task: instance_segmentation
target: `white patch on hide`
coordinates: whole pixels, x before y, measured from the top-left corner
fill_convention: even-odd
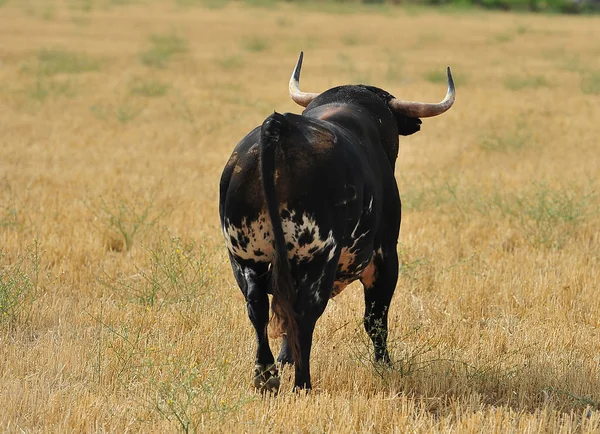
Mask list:
[[[287,244],[291,243],[293,247],[288,250],[288,257],[298,260],[310,260],[316,253],[320,253],[329,248],[334,249],[335,243],[332,230],[330,230],[326,237],[322,234],[320,229],[313,218],[304,212],[300,218],[296,218],[296,211],[283,208],[279,212],[285,211],[289,212],[289,217],[285,219],[282,218],[282,225]],[[299,239],[306,233],[310,234],[311,242],[306,242],[300,247]],[[297,220],[301,220],[298,224]]]
[[[233,255],[246,260],[254,260],[260,262],[270,262],[272,258],[273,254],[272,236],[271,225],[266,212],[259,214],[258,219],[249,222],[246,218],[243,219],[241,227],[236,227],[230,224],[229,220],[227,219],[223,228],[224,235],[226,243],[228,249]],[[258,252],[262,253],[262,255],[256,253]]]
[[[283,231],[287,245],[292,247],[287,249],[287,255],[292,261],[309,260],[316,254],[324,252],[326,249],[330,249],[329,258],[333,257],[336,244],[331,230],[325,235],[311,216],[305,213],[298,217],[296,211],[287,209],[284,204],[280,209],[280,214],[287,216],[281,218]],[[267,212],[263,211],[256,220],[249,221],[245,217],[240,227],[233,226],[227,218],[223,228],[227,248],[233,255],[243,259],[261,262],[271,262],[274,252],[272,227]],[[304,242],[300,245],[299,238]]]

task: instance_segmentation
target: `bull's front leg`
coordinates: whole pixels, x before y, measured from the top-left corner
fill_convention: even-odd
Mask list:
[[[390,363],[390,358],[387,347],[388,327],[388,312],[397,281],[398,275],[398,259],[395,246],[374,253],[373,259],[361,275],[361,281],[364,287],[365,306],[364,321],[364,327],[374,346],[375,360]]]

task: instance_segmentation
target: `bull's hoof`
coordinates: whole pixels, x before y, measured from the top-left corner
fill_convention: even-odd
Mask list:
[[[268,365],[257,364],[255,366],[253,383],[255,388],[259,390],[262,393],[270,393],[277,394],[280,386],[280,379],[277,368],[274,364]]]

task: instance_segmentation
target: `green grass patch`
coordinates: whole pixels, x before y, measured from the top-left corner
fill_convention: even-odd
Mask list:
[[[339,64],[338,70],[346,75],[349,84],[367,84],[371,83],[371,74],[368,72],[357,68],[355,62],[348,56],[342,53],[338,53],[337,59]]]
[[[584,75],[581,80],[581,90],[584,94],[589,95],[596,95],[600,94],[600,72],[589,73]]]
[[[259,37],[251,37],[243,40],[243,46],[245,50],[252,52],[260,52],[264,51],[269,47],[269,43],[266,39]]]
[[[27,89],[27,95],[32,99],[36,101],[43,102],[50,98],[61,97],[59,96],[70,97],[75,96],[76,92],[75,88],[70,80],[62,81],[45,78],[44,76],[38,75],[32,86]]]
[[[348,33],[350,34],[346,34],[341,37],[341,40],[344,45],[351,46],[355,46],[360,44],[361,40],[360,36],[356,33]]]
[[[125,6],[130,5],[137,4],[141,2],[141,0],[108,0],[108,5],[111,6]]]
[[[584,193],[577,188],[570,187],[558,189],[550,187],[544,182],[534,184],[532,188],[517,194],[497,194],[493,196],[492,205],[501,210],[503,214],[511,219],[514,224],[531,243],[536,246],[542,245],[555,248],[562,248],[576,233],[581,223],[600,214],[600,206],[597,192]]]
[[[402,77],[403,68],[404,64],[404,59],[397,54],[393,53],[388,53],[387,67],[385,75],[385,78],[388,82],[396,84]]]
[[[492,38],[492,42],[501,43],[505,43],[510,42],[515,39],[515,35],[511,33],[505,32],[497,34],[495,34]]]
[[[438,32],[428,32],[420,34],[419,35],[417,41],[417,42],[419,46],[424,45],[432,45],[440,43],[444,38],[443,34],[442,34]]]
[[[154,68],[165,68],[173,56],[187,52],[188,48],[186,40],[179,36],[173,33],[169,34],[155,34],[150,36],[149,40],[150,44],[150,48],[140,54],[140,62],[146,66]]]
[[[23,70],[26,72],[34,72],[39,75],[52,76],[60,74],[77,74],[101,70],[102,60],[80,53],[71,52],[66,50],[58,49],[41,49],[37,54],[35,65],[24,65]]]
[[[68,0],[68,5],[69,9],[84,12],[91,12],[94,8],[94,0]]]
[[[536,76],[526,76],[510,75],[504,80],[504,84],[505,88],[513,91],[517,91],[525,89],[534,89],[542,87],[549,87],[550,85],[547,79],[543,76],[538,75]]]
[[[96,118],[100,120],[107,121],[115,120],[123,124],[130,122],[137,118],[142,111],[142,108],[126,102],[117,106],[98,104],[91,105],[89,109],[91,114]]]
[[[423,79],[431,83],[438,84],[447,83],[447,74],[444,68],[438,68],[425,72],[423,75]],[[467,81],[468,78],[469,77],[461,74],[457,74],[453,72],[453,80],[457,86],[464,86]]]
[[[148,97],[160,97],[165,95],[168,91],[170,87],[169,85],[158,80],[150,78],[144,79],[140,79],[138,78],[130,84],[129,90],[131,94],[136,95]]]
[[[236,70],[242,68],[244,65],[244,59],[239,55],[232,55],[222,58],[216,60],[217,64],[224,70]]]
[[[487,135],[483,137],[479,146],[487,151],[505,153],[516,151],[525,148],[531,139],[531,135],[528,126],[525,122],[521,121],[515,125],[514,129],[506,130],[496,133]]]
[[[245,0],[245,3],[251,6],[258,7],[263,7],[272,8],[276,7],[279,2],[278,0]]]
[[[445,179],[430,177],[402,186],[406,183],[401,179],[400,188],[403,208],[404,212],[419,212],[436,211],[448,216],[461,216],[466,219],[470,215],[482,215],[491,220],[502,220],[521,235],[523,240],[535,247],[561,248],[574,239],[583,224],[588,223],[600,215],[599,193],[593,185],[586,187],[568,185],[562,186],[550,186],[547,182],[541,181],[537,182],[533,181],[531,185],[515,191],[506,191],[505,186],[496,186],[483,192],[478,186],[462,185],[455,179]]]
[[[516,30],[517,34],[522,35],[523,35],[529,32],[530,30],[530,29],[527,25],[523,24],[518,24],[516,28]]]
[[[427,81],[431,83],[445,83],[447,80],[447,75],[443,72],[439,70],[435,69],[437,70],[432,70],[425,73],[423,77]]]
[[[230,1],[228,0],[175,0],[176,5],[180,7],[202,7],[212,9],[219,9],[224,7],[228,5]]]
[[[351,15],[359,13],[364,14],[375,14],[389,16],[393,16],[400,11],[400,9],[382,1],[351,1],[347,2],[337,1],[327,1],[323,2],[317,1],[303,1],[297,3],[300,8],[311,11],[315,11],[320,13],[324,13],[340,15]]]

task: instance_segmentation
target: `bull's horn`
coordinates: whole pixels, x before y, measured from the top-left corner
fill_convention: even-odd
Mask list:
[[[453,79],[451,74],[450,67],[447,67],[448,85],[447,93],[443,101],[439,103],[431,103],[415,102],[400,100],[395,98],[389,101],[388,104],[393,112],[409,117],[418,118],[432,117],[439,115],[450,109],[455,100],[455,89]]]
[[[301,91],[299,87],[299,80],[303,57],[303,52],[301,52],[295,68],[289,82],[289,89],[290,95],[293,101],[302,106],[305,107],[316,98],[320,94],[316,93],[309,93]]]

